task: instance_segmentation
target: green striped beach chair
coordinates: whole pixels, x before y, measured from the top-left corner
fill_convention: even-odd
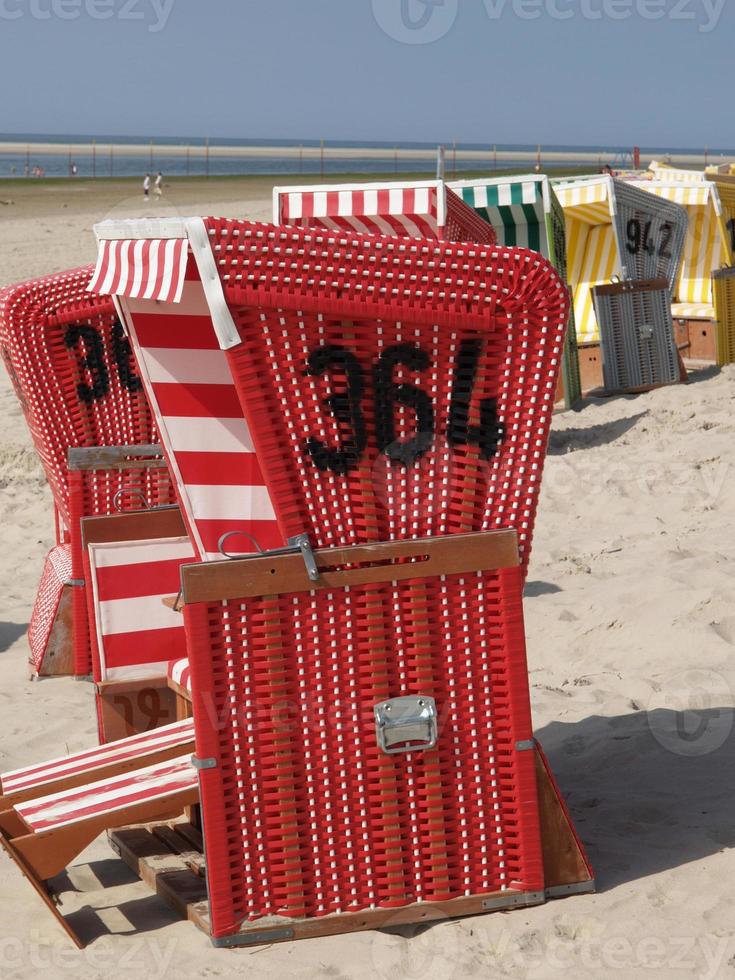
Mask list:
[[[566,235],[564,213],[548,178],[543,174],[453,182],[449,187],[494,227],[499,244],[529,248],[539,252],[553,264],[566,283],[567,277]],[[571,311],[567,332],[562,365],[563,394],[566,408],[573,407],[581,396],[581,387],[574,315]]]

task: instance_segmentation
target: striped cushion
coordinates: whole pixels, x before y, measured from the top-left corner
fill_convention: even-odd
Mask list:
[[[674,303],[672,306],[672,314],[674,318],[680,318],[715,319],[715,314],[714,306],[707,304]]]
[[[35,789],[87,772],[92,780],[95,772],[114,764],[145,757],[176,745],[184,746],[192,741],[194,736],[193,721],[188,719],[142,734],[136,735],[92,749],[38,764],[0,774],[0,788],[5,796]]]
[[[195,787],[197,783],[197,773],[191,762],[191,755],[187,754],[173,760],[64,792],[54,794],[16,805],[15,810],[33,832],[46,832],[167,797],[171,794]]]
[[[200,560],[221,559],[217,542],[223,533],[235,530],[247,531],[264,549],[280,546],[283,542],[226,359],[217,342],[203,288],[193,264],[189,267],[180,304],[162,306],[151,301],[122,299],[140,371],[143,376],[175,480],[184,518]],[[238,551],[248,550],[247,539],[237,541]]]
[[[171,661],[168,666],[168,677],[181,687],[187,690],[191,693],[191,674],[188,657],[174,661]]]
[[[196,560],[188,537],[173,537],[152,540],[90,544],[88,548],[98,657],[95,666],[95,680],[102,681],[139,679],[165,676],[168,661],[184,654],[186,647],[182,616],[164,604],[163,599],[178,592],[180,585],[180,565]]]

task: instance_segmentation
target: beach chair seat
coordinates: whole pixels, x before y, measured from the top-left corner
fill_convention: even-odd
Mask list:
[[[192,689],[191,684],[191,671],[188,657],[173,661],[168,664],[168,677],[172,682],[190,693]]]
[[[81,268],[16,285],[0,291],[0,351],[12,381],[48,481],[57,511],[57,544],[71,546],[74,663],[73,672],[82,677],[91,673],[91,657],[83,581],[83,557],[79,524],[81,517],[102,513],[172,502],[173,488],[162,457],[150,448],[158,445],[158,435],[131,349],[109,296],[91,295],[86,289],[91,269]],[[118,452],[106,455],[100,450],[70,465],[69,453],[84,447],[119,447]],[[158,468],[149,464],[157,458]]]
[[[188,656],[179,660],[170,662],[168,666],[168,674],[167,681],[169,690],[173,692],[176,702],[177,718],[191,717],[192,711],[192,676]]]
[[[193,744],[194,734],[193,721],[187,719],[137,735],[98,747],[0,774],[0,810],[6,810],[25,801],[74,788],[92,782],[118,775],[180,755],[188,747]]]
[[[197,560],[178,507],[167,507],[148,511],[83,520],[82,531],[85,548],[85,574],[93,650],[93,674],[96,687],[100,742],[108,742],[173,721],[179,716],[176,696],[168,688],[167,667],[171,659],[183,657],[186,652],[183,619],[165,600],[180,589],[180,565]]]
[[[0,813],[0,843],[78,946],[83,945],[55,906],[48,881],[59,874],[104,831],[129,824],[178,818],[186,808],[199,802],[197,775],[189,752],[151,765],[19,803]]]

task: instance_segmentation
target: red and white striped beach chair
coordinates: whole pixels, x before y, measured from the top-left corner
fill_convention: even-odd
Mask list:
[[[187,655],[182,615],[166,601],[179,592],[181,564],[195,562],[196,558],[178,507],[168,507],[139,513],[87,519],[81,522],[85,547],[85,573],[93,649],[93,674],[96,686],[100,742],[108,742],[162,725],[178,717],[176,695],[169,689],[167,673],[169,662]]]
[[[101,832],[124,824],[163,819],[175,819],[189,806],[199,802],[196,772],[189,761],[194,739],[193,721],[185,720],[149,733],[0,775],[0,843],[28,879],[67,933],[79,947],[82,943],[58,908],[47,882],[66,868]]]
[[[172,502],[173,488],[157,445],[158,436],[128,341],[109,297],[92,295],[86,290],[91,270],[83,268],[9,287],[0,293],[0,348],[52,491],[57,514],[57,547],[45,571],[29,631],[33,672],[43,672],[43,659],[65,588],[71,595],[73,616],[74,674],[90,674],[91,663],[83,581],[83,560],[79,522],[81,517]]]
[[[221,395],[235,387],[283,538],[307,537],[316,548],[374,545],[375,580],[386,574],[384,543],[510,528],[519,539],[512,593],[518,609],[529,554],[568,308],[567,292],[549,263],[528,250],[271,226],[214,219],[99,225],[100,253],[92,288],[115,292],[145,373],[160,348],[170,353],[184,336],[186,356],[166,356],[166,377],[192,372],[197,350],[222,350],[217,367]],[[462,852],[455,762],[446,745],[424,765],[410,752],[391,770],[400,788],[386,798],[372,781],[359,787],[364,760],[351,754],[354,728],[347,713],[348,732],[306,733],[310,718],[326,719],[337,697],[342,718],[351,703],[358,714],[399,696],[437,695],[438,712],[470,710],[481,690],[498,692],[502,686],[493,670],[481,676],[480,656],[459,654],[447,690],[440,679],[450,638],[438,624],[432,586],[419,587],[410,604],[368,592],[346,599],[318,586],[320,576],[352,564],[343,552],[320,554],[312,593],[304,587],[303,542],[286,557],[302,569],[292,590],[276,556],[184,567],[192,589],[185,612],[192,670],[198,753],[213,791],[204,818],[210,892],[221,903],[213,935],[225,945],[314,934],[312,918],[353,909],[405,907],[426,896],[441,901],[468,894],[443,859]],[[501,673],[524,632],[518,620],[506,630],[501,591],[491,587],[467,594],[461,582],[446,604],[446,623],[463,624],[491,647]],[[514,756],[530,782],[531,816],[510,813],[519,788],[496,796],[507,826],[527,842],[525,870],[491,878],[505,908],[534,888],[590,886],[588,866],[575,882],[553,882],[539,872],[534,824],[535,776]],[[398,806],[403,868],[411,868],[407,885],[384,873],[385,849],[356,816],[361,798],[372,808]],[[138,333],[148,325],[138,297],[183,293],[190,282],[200,282],[197,347],[188,342],[188,322],[162,301],[148,344],[142,349]],[[173,237],[191,254],[184,274],[182,261],[173,264],[160,284],[149,254]],[[382,869],[373,877],[349,869],[356,844],[341,832],[368,834],[364,846]],[[471,860],[502,863],[497,836],[486,834]],[[239,577],[253,567],[265,567],[271,588],[248,592]],[[285,911],[284,926],[250,934],[249,921]],[[208,754],[214,727],[241,750]],[[250,846],[259,833],[273,863],[267,873]],[[216,685],[223,712],[205,717],[204,702]],[[160,428],[173,471],[179,451]],[[359,739],[385,776],[390,764]],[[254,800],[253,771],[270,782]],[[527,679],[513,675],[516,695],[527,698]],[[564,815],[549,833],[573,836]],[[350,927],[363,929],[377,920],[360,913]],[[477,758],[474,778],[484,784],[488,767]],[[292,706],[274,721],[267,706]],[[221,853],[230,845],[235,856],[226,869]],[[207,660],[217,664],[212,685],[207,679]],[[512,743],[511,755],[534,747]],[[325,821],[333,829],[315,843]],[[294,927],[294,917],[308,922],[306,931]],[[240,896],[227,906],[226,892]],[[431,653],[438,634],[441,652]]]
[[[275,225],[293,225],[308,228],[324,228],[337,231],[492,244],[496,241],[495,229],[441,181],[397,182],[276,187],[273,193]]]

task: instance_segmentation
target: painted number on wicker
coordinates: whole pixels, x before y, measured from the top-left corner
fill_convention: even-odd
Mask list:
[[[134,370],[130,344],[118,320],[112,326],[109,341],[112,357],[106,359],[105,338],[94,326],[87,324],[73,324],[65,331],[64,342],[68,351],[76,353],[81,379],[77,385],[77,393],[80,400],[87,404],[101,400],[107,396],[110,390],[110,381],[107,363],[114,363],[122,386],[132,393],[142,390],[142,382]]]
[[[354,353],[342,345],[324,345],[312,350],[307,359],[306,374],[320,379],[329,374],[331,392],[323,400],[324,408],[337,423],[342,437],[339,446],[329,446],[324,440],[312,435],[307,439],[306,448],[318,469],[343,475],[357,466],[368,444],[365,398],[371,392],[374,402],[375,435],[378,448],[392,463],[411,467],[433,446],[436,435],[436,421],[433,401],[427,392],[404,378],[396,380],[397,372],[419,374],[431,368],[431,357],[417,344],[404,343],[387,347],[372,366],[372,391],[367,384],[365,371]],[[474,388],[483,347],[482,340],[466,339],[459,346],[454,366],[452,392],[445,432],[450,446],[478,446],[482,459],[489,460],[495,456],[503,439],[504,429],[498,417],[496,398],[483,398],[477,407],[479,424],[470,423]],[[403,440],[396,436],[396,413],[399,406],[415,414],[414,434]]]
[[[650,255],[656,254],[662,258],[672,258],[670,247],[673,235],[673,226],[667,222],[661,226],[661,239],[658,245],[658,250],[651,234],[652,221],[643,222],[638,219],[634,218],[628,221],[626,230],[627,234],[626,248],[629,253],[636,256],[644,251]]]

